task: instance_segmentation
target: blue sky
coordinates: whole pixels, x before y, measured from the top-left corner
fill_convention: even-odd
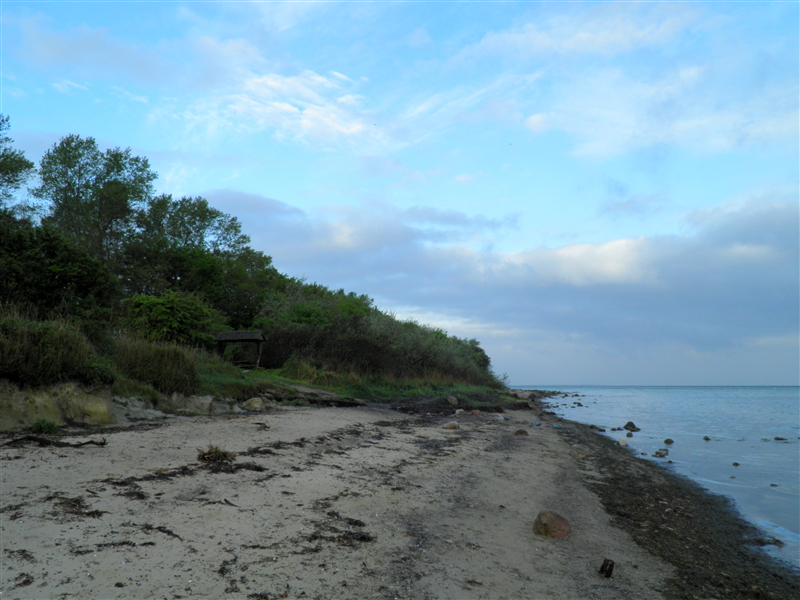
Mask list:
[[[152,161],[158,192],[206,197],[216,207],[239,218],[254,247],[268,253],[283,273],[374,297],[379,307],[481,341],[498,373],[507,373],[512,384],[798,385],[798,75],[799,19],[797,2],[413,2],[18,2],[2,1],[2,113],[9,115],[15,145],[35,161],[65,134],[92,136],[104,147],[127,147]]]

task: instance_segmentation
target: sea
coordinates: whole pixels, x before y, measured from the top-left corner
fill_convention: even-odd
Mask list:
[[[644,459],[666,464],[675,471],[696,481],[709,491],[730,497],[743,517],[760,528],[766,537],[779,540],[784,546],[766,545],[765,551],[800,568],[800,388],[787,386],[773,387],[627,387],[592,386],[511,386],[515,389],[534,389],[564,392],[569,396],[551,397],[548,401],[554,411],[563,418],[607,429],[604,434],[614,439],[625,439],[630,449]],[[615,427],[622,427],[630,420],[641,430],[628,439],[625,431],[610,431]],[[653,457],[655,452],[664,449],[669,453],[663,458]],[[663,443],[666,438],[673,439],[672,445]]]

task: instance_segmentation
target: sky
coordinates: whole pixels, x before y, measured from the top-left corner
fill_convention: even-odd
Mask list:
[[[102,148],[124,147],[151,160],[158,193],[206,197],[214,207],[239,218],[255,249],[268,253],[281,273],[371,296],[382,310],[482,342],[495,370],[513,385],[796,385],[800,380],[798,55],[800,22],[798,2],[359,2],[1,1],[0,112],[10,117],[12,144],[35,162],[66,134],[94,137]]]

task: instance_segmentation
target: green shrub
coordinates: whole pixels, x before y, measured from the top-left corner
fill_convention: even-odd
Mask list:
[[[159,296],[136,295],[124,301],[127,311],[124,324],[140,337],[150,341],[171,342],[195,346],[206,345],[214,340],[214,333],[225,328],[224,316],[194,295],[168,291]]]
[[[58,434],[59,428],[57,424],[51,421],[43,419],[39,419],[33,423],[30,429],[32,433],[47,434]]]
[[[125,398],[132,397],[143,399],[148,401],[155,405],[159,399],[159,395],[155,388],[149,384],[140,382],[129,378],[119,374],[112,385],[111,392],[113,396]]]
[[[260,365],[267,368],[281,368],[284,376],[305,381],[333,381],[332,373],[370,379],[383,377],[392,380],[427,380],[445,384],[462,383],[500,388],[505,384],[492,372],[490,360],[477,341],[457,338],[440,329],[421,325],[414,321],[398,321],[393,315],[384,313],[375,308],[368,297],[331,290],[316,284],[306,284],[299,280],[286,280],[265,294],[265,301],[255,325],[261,329],[266,339]]]
[[[85,337],[79,330],[65,321],[32,321],[18,317],[8,306],[0,309],[0,376],[23,385],[38,386],[76,379],[86,383],[114,380],[109,366],[102,363]]]
[[[176,393],[191,394],[198,390],[199,378],[196,360],[191,350],[176,345],[131,338],[118,339],[114,352],[114,362],[120,373],[129,378],[151,385],[157,390],[166,394]]]

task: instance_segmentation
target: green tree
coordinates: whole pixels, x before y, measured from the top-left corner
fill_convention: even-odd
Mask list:
[[[83,319],[106,319],[117,296],[117,283],[107,269],[85,251],[77,247],[50,226],[34,227],[29,222],[15,218],[9,214],[0,214],[0,302],[9,302],[35,308],[43,319],[65,313]]]
[[[10,144],[14,141],[6,134],[10,126],[8,116],[0,114],[0,208],[4,207],[13,197],[15,192],[21,188],[33,173],[35,169],[34,163],[27,159],[22,151],[11,148]]]
[[[148,340],[170,342],[198,346],[213,341],[215,333],[225,328],[224,317],[196,296],[172,291],[168,291],[158,297],[152,296],[137,295],[125,301],[127,313],[123,323],[138,335]]]
[[[30,190],[32,195],[44,203],[45,216],[44,221],[54,226],[105,264],[109,264],[134,230],[136,213],[152,195],[152,183],[156,177],[146,158],[132,156],[130,149],[113,148],[102,152],[93,138],[67,135],[46,152],[41,161],[39,171],[39,185]]]
[[[243,251],[250,242],[249,237],[241,233],[241,225],[238,219],[208,205],[208,201],[201,197],[183,197],[177,200],[173,199],[171,195],[165,194],[149,200],[137,216],[140,237],[151,244],[155,243],[173,247],[201,247],[219,255],[235,255]]]
[[[149,200],[137,216],[138,231],[128,242],[118,271],[124,288],[131,294],[158,295],[168,290],[196,294],[229,318],[231,326],[237,329],[250,328],[269,287],[282,277],[272,266],[272,258],[247,246],[249,238],[241,233],[241,225],[237,219],[209,206],[204,198],[182,198],[176,201],[169,195],[162,195]]]

